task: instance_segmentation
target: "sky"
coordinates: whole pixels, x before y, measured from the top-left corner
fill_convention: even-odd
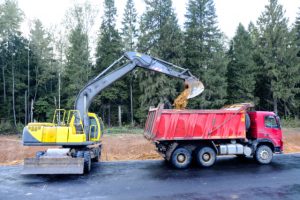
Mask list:
[[[218,18],[218,22],[220,30],[225,33],[228,38],[232,38],[234,35],[238,24],[242,23],[246,28],[250,21],[255,22],[261,14],[265,6],[268,2],[268,0],[215,0],[216,13]],[[18,0],[20,8],[24,11],[26,18],[21,28],[26,36],[28,33],[29,21],[35,19],[40,19],[45,27],[49,28],[61,23],[65,16],[65,12],[76,2],[82,3],[86,0]],[[279,3],[283,6],[286,13],[285,17],[289,18],[289,25],[291,25],[295,20],[297,13],[300,13],[300,0],[279,0]],[[173,0],[173,6],[178,17],[179,26],[183,27],[185,17],[184,17],[188,0]],[[95,30],[99,29],[101,22],[101,16],[103,13],[103,0],[88,0],[95,8],[98,8],[99,14],[95,23]],[[126,1],[127,0],[115,0],[115,4],[117,8],[117,27],[120,28]],[[145,10],[145,5],[143,0],[134,0],[139,17]]]

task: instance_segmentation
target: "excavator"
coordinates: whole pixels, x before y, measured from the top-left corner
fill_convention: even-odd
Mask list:
[[[169,76],[181,79],[185,81],[185,88],[189,88],[187,98],[192,98],[200,94],[204,89],[203,84],[187,69],[182,68],[173,64],[151,56],[135,52],[127,52],[122,56],[116,60],[108,67],[98,75],[87,83],[80,91],[77,96],[75,103],[74,110],[67,111],[63,109],[59,109],[55,110],[52,123],[29,123],[23,130],[23,146],[49,146],[48,150],[36,152],[35,158],[25,158],[22,174],[81,174],[88,173],[91,169],[91,162],[98,161],[101,155],[101,140],[104,130],[102,119],[94,113],[89,112],[89,108],[95,96],[110,85],[133,70],[137,67],[165,74]]]

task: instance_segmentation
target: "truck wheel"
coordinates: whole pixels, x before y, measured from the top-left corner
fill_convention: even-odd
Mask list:
[[[192,158],[191,153],[189,150],[183,147],[179,147],[181,148],[178,148],[172,153],[171,162],[174,167],[180,169],[184,169],[188,167],[191,163]]]
[[[268,164],[272,161],[273,155],[273,153],[270,147],[266,145],[262,145],[258,147],[255,153],[255,156],[254,157],[257,162],[261,164]]]
[[[84,172],[87,173],[91,170],[91,156],[89,151],[84,151]]]
[[[205,167],[209,167],[213,165],[215,163],[216,159],[216,152],[210,147],[204,147],[196,150],[196,160],[199,166]]]

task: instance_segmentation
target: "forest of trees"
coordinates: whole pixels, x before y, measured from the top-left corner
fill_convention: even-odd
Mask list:
[[[75,97],[79,91],[89,80],[107,67],[125,51],[137,51],[151,55],[191,70],[205,85],[205,91],[199,96],[189,101],[188,108],[197,109],[210,109],[219,108],[226,104],[245,102],[254,102],[256,110],[270,110],[276,112],[281,118],[299,119],[300,115],[300,10],[290,27],[284,10],[277,0],[270,0],[258,19],[245,27],[239,23],[234,37],[228,40],[218,26],[218,21],[213,0],[188,0],[184,26],[180,27],[171,0],[145,0],[146,9],[139,19],[133,0],[127,0],[121,28],[116,27],[116,6],[114,0],[104,0],[101,19],[95,18],[99,14],[87,0],[85,4],[76,4],[67,11],[63,26],[49,31],[38,18],[33,20],[30,27],[30,35],[25,37],[20,28],[25,19],[24,12],[19,8],[17,0],[4,0],[0,5],[0,65],[1,69],[0,84],[0,132],[16,129],[31,121],[51,121],[54,109],[58,108],[73,109]],[[104,122],[110,126],[117,125],[118,105],[122,106],[122,115],[123,123],[143,126],[148,108],[167,101],[172,102],[183,89],[182,82],[163,75],[139,69],[129,74],[98,95],[92,105],[91,110],[103,118]],[[91,30],[95,25],[95,21],[101,21],[95,45],[90,37]]]

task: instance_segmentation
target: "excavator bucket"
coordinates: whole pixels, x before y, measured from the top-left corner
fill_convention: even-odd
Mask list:
[[[193,98],[199,95],[204,91],[204,87],[203,83],[199,80],[195,78],[196,79],[189,79],[185,81],[185,84],[189,90],[189,94],[187,98],[189,98],[187,99]]]
[[[84,159],[82,158],[73,158],[69,157],[63,158],[50,158],[42,157],[40,158],[28,158],[24,160],[24,164],[22,174],[83,174],[84,172]]]

